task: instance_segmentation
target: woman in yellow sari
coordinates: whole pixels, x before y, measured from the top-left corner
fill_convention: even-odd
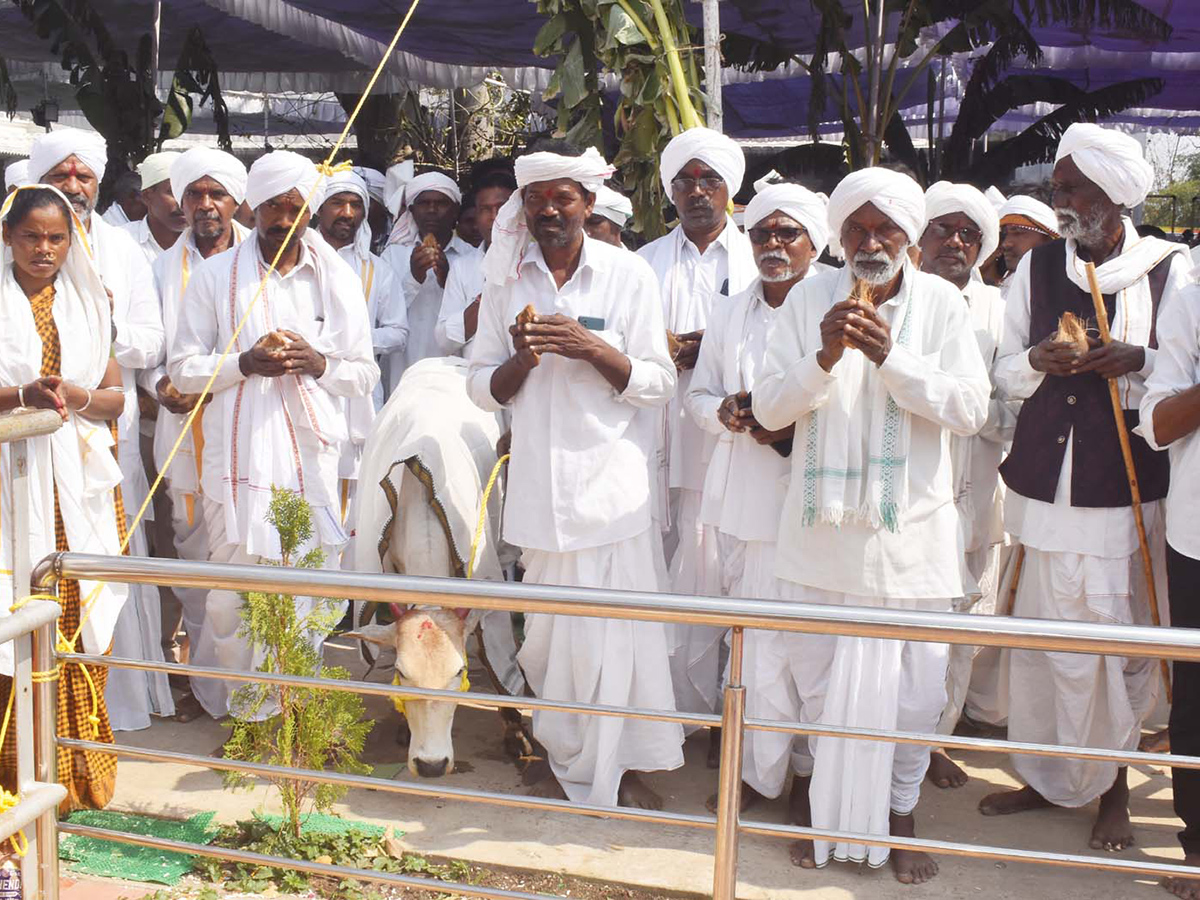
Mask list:
[[[91,259],[83,229],[64,196],[51,187],[37,185],[20,188],[7,197],[1,210],[3,253],[0,262],[0,415],[31,408],[56,410],[65,423],[55,434],[30,441],[30,532],[15,541],[33,565],[54,550],[118,554],[126,527],[119,497],[121,472],[114,457],[115,445],[111,424],[119,417],[124,405],[120,371],[110,356],[112,329],[110,301]],[[109,651],[114,626],[127,592],[124,586],[64,580],[57,587],[63,612],[58,628],[76,652],[103,653]],[[107,669],[70,664],[61,667],[57,685],[57,730],[59,735],[112,743],[103,696]],[[58,749],[58,777],[69,792],[61,811],[107,805],[115,789],[116,757],[109,754]],[[4,526],[13,521],[9,452],[0,447],[0,590],[12,597],[13,537]],[[14,790],[15,736],[10,729],[0,750],[0,782]],[[8,705],[12,682],[12,645],[0,645],[0,712]],[[18,585],[17,596],[25,595],[28,585]],[[0,615],[9,615],[8,603],[2,603]]]

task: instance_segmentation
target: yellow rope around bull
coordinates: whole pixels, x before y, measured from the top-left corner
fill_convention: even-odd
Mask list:
[[[186,437],[190,437],[193,424],[210,392],[223,363],[232,351],[245,324],[265,290],[267,282],[295,233],[305,210],[311,209],[311,201],[325,178],[350,168],[349,161],[334,165],[333,161],[343,146],[356,120],[413,15],[420,0],[412,1],[386,51],[369,80],[348,119],[342,132],[325,160],[317,166],[319,174],[316,183],[302,204],[300,217],[296,219],[263,276],[252,299],[223,350],[212,375],[200,393],[165,461],[134,518],[119,549],[120,555],[126,552],[133,534],[142,521],[155,495]],[[80,622],[70,640],[58,629],[55,647],[60,654],[73,651],[105,582],[100,580],[81,603]],[[91,696],[92,713],[87,719],[93,730],[90,739],[96,739],[99,727],[99,698],[93,679],[86,666],[79,664]],[[20,796],[4,791],[0,795],[0,813],[16,805]],[[14,692],[10,692],[9,702],[0,727],[0,747],[6,734],[12,706]],[[12,844],[18,855],[24,855],[27,845],[24,834],[12,836]],[[21,600],[12,607],[13,612],[32,599],[47,599],[57,603],[59,598],[51,595],[35,594]],[[57,669],[48,673],[33,673],[35,681],[55,680],[60,676]]]
[[[190,437],[193,424],[210,392],[223,363],[235,347],[241,331],[265,290],[267,282],[295,233],[301,220],[298,216],[263,276],[252,299],[219,357],[218,363],[198,397],[165,461],[128,529],[119,551],[124,554],[135,531],[142,521],[164,477],[186,437]],[[313,188],[303,202],[300,216],[311,207],[311,201],[325,177],[350,168],[349,161],[334,165],[333,160],[340,151],[356,120],[413,15],[420,0],[413,0],[383,56],[368,82],[348,119],[342,132],[325,160],[318,166],[319,176]],[[77,639],[105,582],[97,583],[81,605],[80,623],[71,644]]]

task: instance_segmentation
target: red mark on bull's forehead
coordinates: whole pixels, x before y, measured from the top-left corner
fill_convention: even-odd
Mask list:
[[[426,632],[432,630],[433,624],[430,620],[426,620],[421,623],[417,634],[418,640],[422,638]]]

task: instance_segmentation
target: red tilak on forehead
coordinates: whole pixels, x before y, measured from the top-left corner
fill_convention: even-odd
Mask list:
[[[69,167],[67,173],[68,177],[78,177],[79,174],[78,169],[78,165],[76,161],[72,161],[68,163]]]
[[[712,170],[698,162],[692,165],[686,165],[682,171],[682,174],[695,178],[701,177]]]

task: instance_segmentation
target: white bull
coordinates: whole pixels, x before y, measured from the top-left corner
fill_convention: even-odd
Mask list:
[[[503,432],[499,418],[476,407],[465,393],[466,363],[460,359],[426,359],[407,370],[392,396],[379,414],[364,447],[355,503],[353,561],[354,569],[436,577],[466,577],[484,489],[497,459],[496,446]],[[467,666],[466,638],[479,622],[485,663],[498,688],[512,694],[524,693],[524,680],[515,662],[516,648],[509,614],[492,612],[484,616],[437,608],[399,610],[393,625],[362,625],[349,635],[395,650],[397,683],[418,688],[457,689],[464,685]],[[452,727],[456,704],[448,701],[406,700],[403,708],[411,733],[408,767],[416,775],[433,778],[454,770]],[[474,563],[473,577],[501,581],[504,572],[498,540],[501,486],[498,482],[492,493]],[[503,716],[511,732],[521,724],[511,713]]]

